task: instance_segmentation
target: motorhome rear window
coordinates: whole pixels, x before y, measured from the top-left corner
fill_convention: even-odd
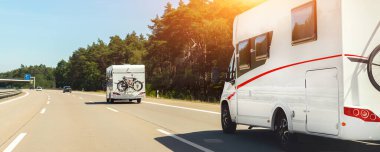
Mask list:
[[[317,40],[317,24],[316,5],[316,1],[314,0],[310,2],[296,8],[292,9],[292,45],[296,45],[298,44]]]
[[[247,41],[243,41],[238,44],[239,60],[239,70],[245,70],[250,69],[251,59],[250,48],[249,44],[249,40],[245,40]]]

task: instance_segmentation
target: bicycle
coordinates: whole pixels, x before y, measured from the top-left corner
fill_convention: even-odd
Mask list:
[[[380,91],[380,44],[379,46],[375,48],[375,49],[371,54],[368,61],[368,67],[367,65],[368,74],[370,81],[375,88],[379,91]]]
[[[128,78],[124,76],[122,81],[121,79],[117,84],[117,88],[120,92],[124,92],[129,89],[131,89],[137,92],[142,90],[143,86],[143,83],[142,82],[137,80],[136,78],[130,77]]]

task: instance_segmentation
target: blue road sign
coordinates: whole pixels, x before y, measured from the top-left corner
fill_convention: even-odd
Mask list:
[[[25,74],[24,79],[25,80],[31,80],[31,75],[29,74]]]

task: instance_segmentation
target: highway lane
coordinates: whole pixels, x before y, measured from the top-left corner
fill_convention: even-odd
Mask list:
[[[47,96],[45,93],[37,92],[32,92],[30,93],[24,93],[16,97],[5,99],[0,100],[0,146],[2,146],[13,136],[29,122],[36,116],[41,108],[44,104],[43,100],[47,100]],[[32,103],[29,99],[34,99]]]
[[[29,91],[29,95],[21,99],[0,105],[0,151],[4,150],[41,152],[48,151],[135,151],[232,151],[282,151],[277,145],[272,133],[268,130],[257,128],[253,130],[247,130],[245,126],[240,126],[237,135],[225,135],[220,130],[218,105],[166,101],[147,99],[142,104],[126,103],[107,104],[103,95],[76,92],[71,94],[64,94],[60,91],[45,90],[41,92]],[[379,145],[372,145],[306,136],[300,136],[297,151],[380,151]]]

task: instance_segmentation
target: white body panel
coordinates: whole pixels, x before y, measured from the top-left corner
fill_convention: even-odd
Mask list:
[[[307,131],[315,133],[321,133],[333,135],[338,135],[338,129],[337,125],[339,122],[339,86],[337,74],[337,69],[333,68],[334,69],[323,69],[311,71],[308,71],[306,75],[306,93],[307,117],[307,121],[306,125]],[[321,113],[322,114],[330,117],[321,117]]]
[[[345,115],[345,107],[367,109],[380,116],[380,92],[373,87],[368,78],[366,63],[354,62],[348,59],[353,55],[362,59],[369,56],[376,46],[380,45],[380,31],[375,31],[380,23],[380,0],[316,0],[317,28],[317,40],[296,45],[292,45],[292,10],[312,0],[268,0],[268,1],[236,17],[234,24],[233,44],[235,48],[241,42],[267,32],[273,31],[269,57],[264,64],[241,75],[238,75],[233,85],[227,82],[222,96],[222,102],[227,101],[230,106],[232,119],[239,124],[273,128],[273,118],[277,108],[283,109],[289,121],[289,131],[350,140],[380,140],[380,122],[367,122],[355,117]],[[235,50],[236,60],[239,59],[239,52]]]
[[[106,95],[107,99],[122,100],[127,100],[140,99],[145,98],[145,66],[143,65],[114,65],[107,68],[107,93]],[[130,79],[134,78],[142,83],[142,89],[139,91],[133,90],[132,88],[128,88],[124,91],[120,91],[120,89],[118,89],[118,83],[123,80],[123,77]]]

